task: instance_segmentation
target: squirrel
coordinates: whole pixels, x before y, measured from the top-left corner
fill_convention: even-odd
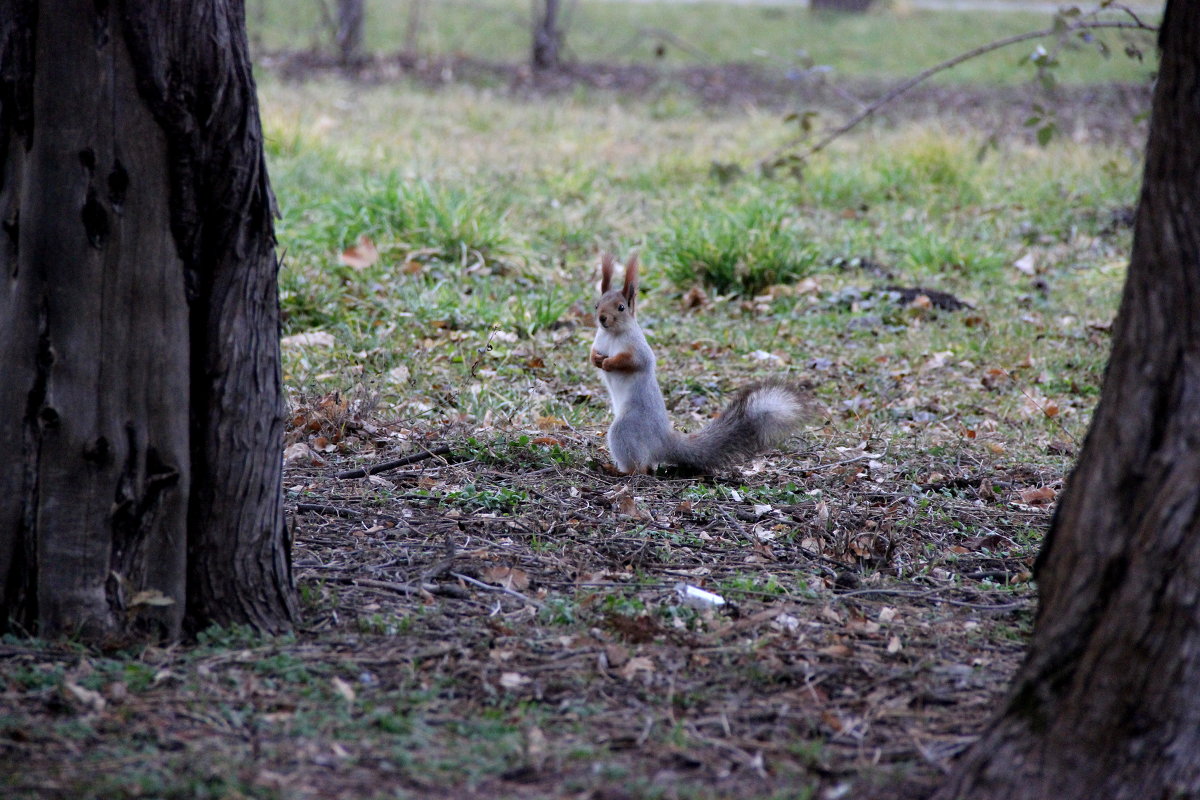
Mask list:
[[[591,365],[599,368],[611,400],[615,418],[607,432],[607,445],[619,471],[625,474],[646,474],[661,464],[672,464],[703,473],[744,461],[777,445],[801,423],[811,400],[799,387],[778,379],[769,379],[742,388],[716,420],[697,433],[686,435],[673,430],[656,376],[656,359],[636,318],[638,263],[636,254],[627,260],[622,288],[613,288],[614,260],[612,255],[604,252],[601,259],[601,295],[596,305],[596,333],[590,356]]]

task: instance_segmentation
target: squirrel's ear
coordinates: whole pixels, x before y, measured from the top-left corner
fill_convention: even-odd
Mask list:
[[[605,252],[601,256],[601,284],[600,291],[602,295],[610,290],[614,271],[614,259],[611,253]]]
[[[635,254],[628,257],[625,268],[624,279],[623,294],[630,308],[633,309],[635,305],[638,285],[638,256]]]

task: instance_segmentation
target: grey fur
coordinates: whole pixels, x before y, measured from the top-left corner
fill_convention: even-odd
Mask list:
[[[598,367],[610,396],[615,418],[607,433],[607,444],[619,470],[625,473],[645,473],[661,464],[675,464],[703,472],[744,461],[777,445],[801,424],[812,401],[799,387],[775,378],[740,389],[718,419],[696,434],[684,435],[673,430],[657,380],[655,357],[636,319],[637,281],[637,258],[629,259],[622,288],[613,288],[614,260],[606,253],[602,259],[602,294],[596,307],[598,326],[590,360]]]
[[[714,422],[695,434],[686,435],[671,431],[671,445],[663,461],[702,471],[728,466],[748,460],[776,446],[800,426],[810,399],[801,389],[780,379],[769,379],[742,388]],[[755,401],[766,393],[779,397],[770,409],[758,408]]]

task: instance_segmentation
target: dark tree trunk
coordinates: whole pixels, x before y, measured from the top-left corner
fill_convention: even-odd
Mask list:
[[[560,0],[534,0],[532,64],[535,69],[554,69],[560,65],[560,50],[562,42],[562,31],[559,25]]]
[[[337,14],[335,38],[338,49],[340,64],[349,65],[361,58],[365,17],[364,0],[337,0]]]
[[[0,467],[0,626],[52,636],[69,632],[95,637],[141,632],[174,639],[184,624],[247,623],[269,631],[287,628],[296,616],[280,491],[282,404],[272,206],[240,1],[216,0],[168,3],[8,0],[0,5],[0,438],[9,448]]]
[[[869,10],[875,0],[811,0],[810,4],[810,8],[821,11],[831,11],[849,13],[862,13]]]
[[[1040,605],[1030,650],[1002,713],[960,763],[938,798],[1106,798],[1200,798],[1200,138],[1200,3],[1171,0],[1159,35],[1162,58],[1154,102],[1132,257],[1099,407],[1038,562]]]

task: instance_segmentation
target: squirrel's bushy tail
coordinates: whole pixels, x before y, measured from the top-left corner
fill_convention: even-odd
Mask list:
[[[777,445],[810,415],[813,404],[811,397],[799,387],[782,380],[772,379],[746,386],[738,392],[716,420],[704,429],[694,434],[676,434],[672,437],[670,461],[684,467],[704,471],[745,461]]]

